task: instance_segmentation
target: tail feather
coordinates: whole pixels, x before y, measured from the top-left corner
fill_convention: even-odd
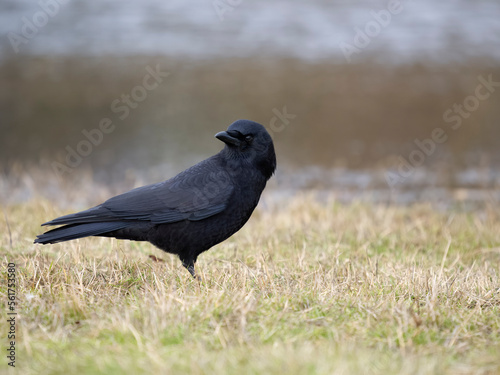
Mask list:
[[[59,217],[43,224],[41,226],[60,225],[66,224],[67,225],[87,223],[119,222],[123,223],[126,220],[149,220],[150,216],[150,213],[142,214],[138,214],[132,211],[128,216],[126,212],[112,212],[101,206],[97,206],[90,209],[83,211]]]
[[[75,213],[62,216],[52,220],[48,222],[43,223],[42,226],[53,225],[72,224],[91,223],[102,222],[105,218],[107,222],[108,221],[118,221],[119,219],[115,220],[111,217],[105,214],[99,206],[87,210]]]
[[[121,222],[98,222],[90,223],[72,224],[53,229],[37,236],[34,242],[43,244],[56,243],[81,238],[91,236],[101,235],[105,233],[125,228],[131,224],[123,221]]]

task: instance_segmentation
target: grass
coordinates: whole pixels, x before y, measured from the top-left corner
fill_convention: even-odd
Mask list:
[[[6,312],[7,262],[16,262],[18,307],[15,372],[26,374],[120,374],[128,373],[259,374],[265,373],[312,374],[500,374],[500,212],[491,208],[476,212],[439,212],[425,204],[408,207],[399,207],[356,204],[345,206],[331,201],[321,204],[308,195],[299,195],[285,204],[256,212],[250,221],[238,234],[201,256],[196,266],[202,281],[193,280],[176,257],[165,254],[148,244],[95,238],[42,247],[31,244],[34,236],[40,232],[39,223],[68,212],[53,208],[51,203],[42,199],[4,208],[5,218],[0,224],[0,254],[2,259],[0,301]],[[5,313],[0,322],[1,332],[8,332]],[[3,356],[0,372],[10,373]]]

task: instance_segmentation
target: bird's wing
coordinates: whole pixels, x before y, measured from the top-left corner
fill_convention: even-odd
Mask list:
[[[149,220],[154,224],[174,222],[187,219],[193,221],[200,220],[219,213],[225,209],[234,188],[228,174],[211,163],[201,163],[162,183],[142,187],[112,198],[105,202],[102,207],[107,209],[122,219],[138,219]]]
[[[228,172],[224,171],[212,159],[208,159],[183,172],[171,179],[163,182],[134,189],[123,194],[111,198],[100,205],[85,211],[61,217],[43,225],[55,225],[87,222],[132,220],[137,221],[148,221],[154,224],[169,223],[185,220],[195,221],[204,219],[222,212],[227,206],[234,189]]]

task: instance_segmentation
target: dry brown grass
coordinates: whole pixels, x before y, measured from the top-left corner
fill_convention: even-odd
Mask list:
[[[218,373],[419,374],[500,374],[500,213],[493,209],[472,213],[454,211],[439,213],[429,206],[393,207],[358,204],[343,206],[332,201],[321,204],[310,195],[299,195],[285,204],[258,211],[243,230],[232,238],[201,256],[197,265],[202,281],[193,281],[177,259],[146,244],[95,238],[42,247],[31,244],[41,222],[64,213],[47,201],[41,200],[6,207],[4,213],[10,225],[10,236],[4,220],[0,221],[2,263],[17,263],[18,327],[16,370],[25,374],[166,373]],[[0,298],[6,311],[5,267],[3,267]],[[0,324],[4,333],[7,328],[6,318]]]

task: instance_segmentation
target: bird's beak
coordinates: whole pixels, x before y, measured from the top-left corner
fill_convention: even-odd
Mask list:
[[[214,136],[218,139],[229,145],[239,146],[241,142],[240,141],[239,139],[233,136],[226,131],[222,131],[218,133]]]

